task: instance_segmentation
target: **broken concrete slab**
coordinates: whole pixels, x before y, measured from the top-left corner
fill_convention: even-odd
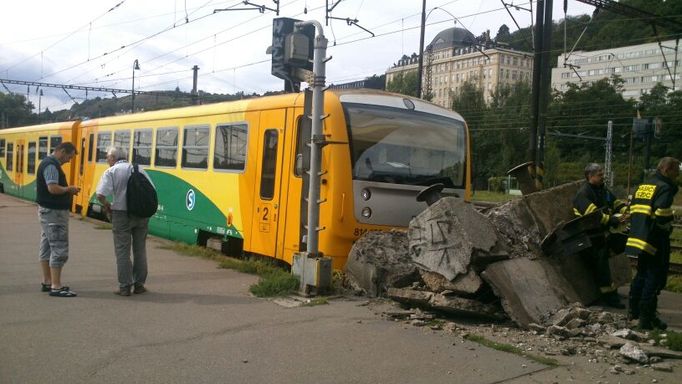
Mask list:
[[[543,253],[540,247],[541,240],[562,222],[571,220],[573,216],[571,202],[581,182],[574,182],[525,195],[520,199],[516,199],[489,210],[486,214],[491,220],[499,232],[498,236],[504,238],[509,247],[510,257],[541,257]]]
[[[427,271],[420,271],[421,278],[430,291],[437,292],[450,291],[455,294],[459,295],[470,296],[476,294],[482,287],[484,283],[475,271],[470,270],[465,274],[460,275],[452,281],[447,280],[445,277],[438,273]]]
[[[530,323],[549,324],[551,315],[569,303],[577,301],[578,297],[564,277],[558,274],[546,260],[542,259],[532,260],[525,258],[518,258],[490,264],[482,273],[484,280],[490,284],[494,292],[500,299],[505,312],[520,326],[526,328]]]
[[[486,217],[474,209],[472,205],[461,200],[451,197],[444,197],[434,203],[414,218],[410,223],[408,234],[410,256],[415,263],[425,270],[438,273],[450,281],[454,280],[457,276],[467,273],[474,254],[478,252],[489,254],[498,244],[495,228]]]
[[[507,317],[497,306],[479,302],[475,300],[452,296],[448,296],[427,291],[421,291],[404,288],[389,288],[387,292],[388,297],[394,300],[405,304],[428,308],[453,314],[478,317],[486,317],[501,320]]]
[[[619,254],[613,256],[609,258],[609,264],[611,275],[611,280],[615,287],[618,287],[630,284],[632,277],[632,269],[628,257],[624,254]]]
[[[411,261],[408,251],[407,233],[398,231],[389,232],[369,232],[355,242],[349,254],[345,268],[346,278],[346,283],[355,289],[361,291],[369,297],[376,297],[384,294],[388,287],[401,287],[408,286],[419,279],[418,269]]]

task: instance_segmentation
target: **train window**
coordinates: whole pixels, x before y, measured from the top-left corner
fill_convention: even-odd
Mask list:
[[[177,163],[178,129],[176,128],[162,128],[157,130],[156,141],[155,160],[154,165],[164,167],[175,167]]]
[[[28,151],[27,172],[30,174],[35,174],[36,162],[36,142],[29,142],[28,145]]]
[[[47,156],[48,152],[48,138],[46,137],[39,137],[38,146],[38,160],[40,161],[44,159]]]
[[[135,130],[134,134],[132,156],[132,162],[141,165],[150,165],[151,163],[152,134],[152,129],[144,129],[142,130]]]
[[[205,169],[207,168],[208,161],[209,143],[210,136],[209,131],[209,126],[189,126],[184,128],[183,146],[182,155],[182,167]]]
[[[272,199],[274,195],[277,163],[278,135],[278,131],[275,129],[269,129],[264,132],[262,167],[260,193],[261,199]]]
[[[236,125],[218,125],[216,128],[214,157],[213,164],[214,169],[237,170],[244,170],[245,166],[247,145],[247,132],[248,128],[247,124],[238,124]]]
[[[91,162],[93,161],[94,143],[94,135],[92,132],[89,136],[88,156],[88,161]]]
[[[296,157],[294,167],[294,176],[301,177],[310,168],[310,147],[306,144],[310,142],[311,126],[311,118],[304,116],[300,116],[298,120],[297,136],[295,154],[296,152]]]
[[[0,139],[0,157],[4,157],[5,155],[5,145],[6,143],[5,139]]]
[[[97,135],[97,141],[96,162],[106,162],[106,155],[107,149],[112,145],[111,132],[99,132]]]
[[[127,155],[129,155],[130,147],[130,130],[123,130],[121,131],[116,131],[114,134],[113,145],[118,148],[123,149]]]
[[[14,161],[13,154],[13,143],[7,143],[7,149],[6,156],[7,154],[6,165],[6,170],[8,171],[12,171],[13,169],[13,159]]]
[[[54,150],[58,145],[62,143],[62,137],[60,136],[51,136],[50,139],[50,152],[54,151]]]
[[[79,159],[79,174],[82,176],[84,173],[85,153],[86,138],[81,138],[81,147],[79,153],[80,154]]]

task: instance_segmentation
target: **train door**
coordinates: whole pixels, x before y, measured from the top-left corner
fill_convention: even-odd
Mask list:
[[[302,236],[306,234],[305,222],[307,218],[307,203],[305,198],[308,192],[307,188],[308,184],[304,184],[303,178],[309,162],[309,156],[306,151],[306,144],[309,140],[310,130],[310,120],[303,118],[303,108],[297,108],[288,114],[292,128],[289,132],[293,132],[286,138],[288,142],[284,147],[286,149],[283,176],[283,190],[282,195],[287,197],[282,201],[286,208],[286,217],[280,217],[280,227],[284,236],[283,243],[283,256],[290,264],[294,254],[304,250]],[[304,160],[304,152],[306,157]]]
[[[74,197],[75,212],[85,215],[88,207],[90,199],[94,192],[93,180],[95,169],[95,150],[94,145],[95,133],[93,127],[82,127],[78,161],[75,186],[76,184],[82,191]]]
[[[284,110],[261,111],[259,130],[256,137],[258,141],[257,174],[254,192],[254,205],[250,251],[258,254],[281,258],[277,251],[279,214],[285,214],[280,202],[284,135],[285,114]]]
[[[16,141],[16,166],[14,176],[14,181],[18,188],[17,192],[20,197],[24,197],[25,193],[24,182],[25,175],[24,164],[25,140],[21,139]]]

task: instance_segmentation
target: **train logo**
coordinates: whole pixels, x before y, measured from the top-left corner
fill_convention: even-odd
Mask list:
[[[190,211],[194,208],[196,200],[195,191],[194,193],[193,189],[189,189],[186,195],[185,204],[186,204],[186,208]]]

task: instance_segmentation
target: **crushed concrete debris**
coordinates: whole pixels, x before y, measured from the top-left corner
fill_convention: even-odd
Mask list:
[[[648,362],[648,357],[641,348],[635,344],[630,342],[627,342],[620,348],[619,353],[626,358],[643,364]]]

